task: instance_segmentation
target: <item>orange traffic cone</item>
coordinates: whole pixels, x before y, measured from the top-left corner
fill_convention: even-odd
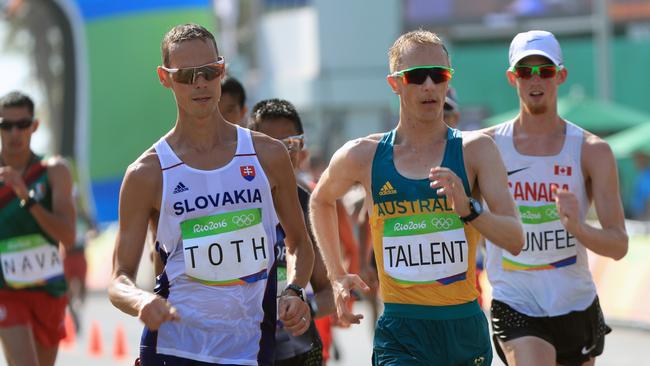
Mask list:
[[[64,325],[66,336],[61,340],[60,344],[62,348],[67,349],[71,349],[75,345],[76,339],[76,329],[72,318],[69,312],[66,311],[64,321]]]
[[[124,329],[121,323],[119,323],[116,329],[115,337],[113,347],[113,357],[117,360],[122,360],[128,358],[128,353],[125,333]]]
[[[100,327],[97,321],[93,321],[91,328],[89,343],[89,355],[97,357],[102,356],[103,352],[103,345]]]

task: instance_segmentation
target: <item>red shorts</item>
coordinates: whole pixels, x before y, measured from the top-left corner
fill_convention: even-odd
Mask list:
[[[323,360],[325,361],[329,360],[330,356],[330,350],[333,342],[333,338],[332,327],[337,324],[337,320],[333,314],[329,316],[322,317],[314,320],[318,332],[321,338],[323,346]],[[353,297],[347,304],[351,312],[355,301]]]
[[[44,347],[54,347],[66,336],[64,323],[65,311],[67,300],[66,296],[58,297],[54,297],[42,291],[12,290],[0,290],[0,327],[9,327],[22,325],[30,326],[37,342]]]
[[[87,271],[87,263],[84,251],[72,251],[66,253],[63,262],[64,266],[64,270],[66,279],[79,278],[77,279],[85,280]]]

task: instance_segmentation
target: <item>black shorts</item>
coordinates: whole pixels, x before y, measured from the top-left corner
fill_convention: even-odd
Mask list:
[[[504,353],[498,341],[505,342],[525,336],[532,336],[540,338],[548,342],[554,346],[556,351],[556,363],[567,366],[580,365],[592,358],[602,354],[604,347],[604,336],[612,331],[605,323],[597,296],[592,304],[586,309],[582,311],[574,311],[567,314],[553,317],[531,317],[516,311],[506,304],[497,300],[493,300],[491,308],[491,314],[493,337],[497,353],[502,361],[507,364]]]
[[[274,364],[276,366],[321,366],[323,363],[323,347],[321,342],[315,344],[313,348],[307,352],[289,359],[283,360],[276,360]]]

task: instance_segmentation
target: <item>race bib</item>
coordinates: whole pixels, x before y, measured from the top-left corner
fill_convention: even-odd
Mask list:
[[[2,267],[4,278],[8,286],[16,289],[39,286],[46,284],[48,280],[63,276],[63,268],[61,259],[59,253],[58,247],[51,244],[42,236],[38,234],[34,234],[0,241],[0,260]]]
[[[523,248],[519,255],[515,256],[504,250],[502,257],[502,265],[505,270],[547,270],[575,264],[577,258],[576,239],[561,224],[557,210],[555,203],[542,206],[519,206],[520,215],[523,223],[523,228],[526,234],[526,240]]]
[[[279,301],[282,294],[288,283],[287,278],[286,248],[286,247],[283,241],[281,244],[276,246],[278,252],[276,257],[277,269],[277,279],[276,300],[276,304],[277,308],[276,315],[277,327],[283,327],[282,323],[279,319]]]
[[[427,285],[432,284],[447,285],[465,279],[468,266],[468,244],[465,234],[463,224],[456,214],[423,214],[385,219],[384,223],[383,252],[383,265],[385,273],[398,283],[410,285]]]
[[[191,278],[204,284],[214,286],[229,286],[255,282],[267,278],[267,274],[270,253],[268,247],[268,238],[262,223],[262,210],[258,208],[186,220],[181,223],[185,265],[185,273]]]
[[[286,251],[286,246],[282,240],[275,248],[278,252],[276,253],[277,273],[277,297],[280,297],[281,293],[285,288],[287,284],[287,274]]]

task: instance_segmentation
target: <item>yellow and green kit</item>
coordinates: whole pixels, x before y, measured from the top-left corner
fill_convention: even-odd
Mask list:
[[[410,179],[400,174],[394,165],[393,152],[396,130],[385,133],[378,145],[372,164],[372,186],[373,208],[370,220],[381,293],[385,306],[384,314],[378,322],[374,345],[373,362],[378,365],[405,364],[466,364],[489,364],[491,350],[486,320],[477,302],[478,293],[475,283],[475,266],[476,248],[480,233],[470,225],[464,225],[446,198],[438,195],[428,179]],[[462,180],[466,195],[470,195],[470,186],[465,169],[462,146],[462,133],[449,127],[444,155],[441,165],[453,171]]]

